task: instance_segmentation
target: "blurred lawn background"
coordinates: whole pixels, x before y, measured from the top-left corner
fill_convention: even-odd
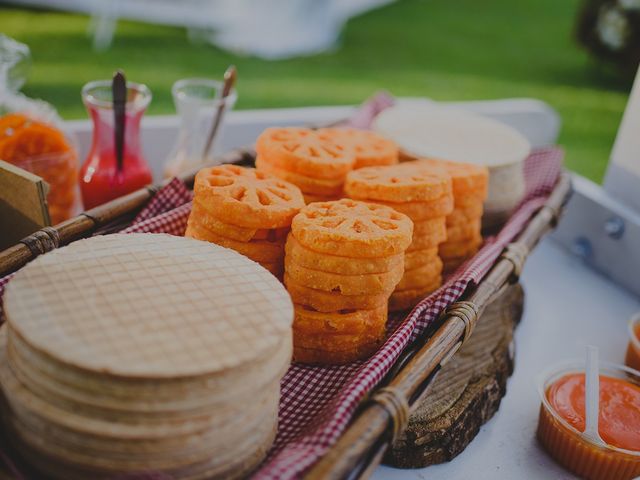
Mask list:
[[[165,114],[175,112],[169,90],[176,79],[194,76],[219,77],[230,62],[237,65],[239,73],[237,109],[359,103],[379,89],[386,89],[397,95],[426,96],[438,100],[465,100],[528,97],[544,100],[558,110],[564,120],[560,142],[566,149],[568,167],[598,182],[602,180],[609,154],[626,102],[630,85],[596,64],[573,40],[573,31],[579,0],[402,0],[348,22],[336,51],[310,57],[271,62],[233,55],[206,44],[190,44],[185,29],[119,21],[114,41],[108,52],[95,53],[87,34],[89,18],[83,15],[23,9],[8,6],[0,7],[0,31],[29,45],[32,51],[33,65],[24,93],[50,101],[65,119],[86,118],[79,90],[87,81],[109,77],[116,68],[123,68],[130,79],[147,84],[155,95],[148,114]]]

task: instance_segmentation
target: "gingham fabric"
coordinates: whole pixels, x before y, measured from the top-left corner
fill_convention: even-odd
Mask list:
[[[436,319],[445,308],[457,300],[469,286],[478,283],[494,263],[506,245],[516,236],[545,201],[556,182],[561,170],[562,151],[556,148],[544,148],[534,152],[525,162],[526,196],[497,236],[488,239],[478,254],[452,274],[441,288],[425,299],[406,317],[391,319],[388,339],[378,352],[366,361],[343,366],[313,367],[293,364],[281,382],[282,395],[279,412],[279,428],[275,442],[267,458],[253,476],[260,479],[297,479],[322,456],[336,441],[347,426],[360,402],[383,378],[405,348]],[[160,191],[124,232],[138,232],[183,234],[191,205],[191,194],[178,180],[174,180]],[[0,296],[9,279],[10,275],[0,279]],[[15,468],[5,456],[8,468]]]

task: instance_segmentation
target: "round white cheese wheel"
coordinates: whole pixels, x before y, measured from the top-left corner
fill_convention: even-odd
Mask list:
[[[487,166],[490,174],[489,187],[489,195],[485,204],[486,212],[493,214],[508,213],[521,200],[525,189],[523,169],[523,163],[532,149],[526,138],[513,128],[491,119],[454,107],[449,107],[423,102],[401,103],[380,113],[374,121],[373,128],[394,141],[411,156],[435,158],[445,160],[470,163]]]

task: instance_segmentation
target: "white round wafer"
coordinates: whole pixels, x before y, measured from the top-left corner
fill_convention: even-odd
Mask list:
[[[168,235],[131,234],[101,236],[79,241],[39,257],[19,272],[8,284],[5,293],[5,312],[9,324],[31,347],[64,364],[91,372],[125,378],[151,378],[164,379],[213,374],[237,368],[276,350],[281,340],[289,334],[293,317],[292,303],[283,286],[268,272],[238,253],[216,245]]]

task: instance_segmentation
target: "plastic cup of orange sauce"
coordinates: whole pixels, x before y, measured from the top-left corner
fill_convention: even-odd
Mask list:
[[[640,312],[632,317],[629,323],[629,341],[625,358],[625,364],[633,369],[640,370]]]
[[[580,477],[590,480],[619,480],[632,479],[640,475],[640,372],[624,366],[600,362],[600,399],[598,431],[605,444],[601,445],[582,434],[585,427],[585,407],[584,403],[585,387],[585,362],[578,360],[557,365],[540,375],[538,386],[541,404],[537,435],[539,441],[546,451],[562,466]]]

